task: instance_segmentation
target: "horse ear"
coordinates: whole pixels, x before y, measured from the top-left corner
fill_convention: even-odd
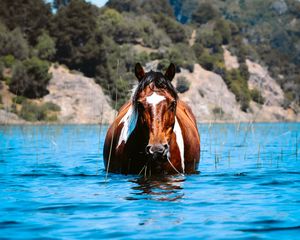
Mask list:
[[[171,63],[165,73],[165,78],[166,76],[168,80],[171,81],[172,81],[175,75],[176,69],[175,65],[172,63]]]
[[[140,63],[136,63],[135,68],[135,75],[139,81],[141,81],[145,75],[145,73],[143,69],[143,68]]]

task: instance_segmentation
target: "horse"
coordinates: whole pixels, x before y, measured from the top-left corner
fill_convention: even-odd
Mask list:
[[[103,153],[105,169],[109,172],[127,174],[161,175],[184,174],[195,173],[199,164],[200,156],[200,136],[198,132],[196,121],[191,109],[185,102],[179,100],[177,92],[171,82],[174,78],[176,69],[173,63],[170,64],[165,73],[150,71],[146,73],[140,63],[135,64],[135,75],[139,82],[131,97],[132,98],[121,107],[114,121],[108,129],[105,140]]]

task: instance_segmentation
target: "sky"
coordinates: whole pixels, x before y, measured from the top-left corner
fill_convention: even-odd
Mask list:
[[[104,5],[106,5],[104,4],[108,1],[106,0],[89,0],[87,1],[91,2],[96,5],[100,7]]]
[[[92,3],[100,7],[104,6],[105,4],[108,0],[87,0],[87,1]],[[46,0],[46,2],[52,2],[52,0]]]

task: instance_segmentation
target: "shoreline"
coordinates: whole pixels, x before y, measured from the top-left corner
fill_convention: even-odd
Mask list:
[[[60,122],[24,122],[22,123],[0,123],[0,127],[5,126],[62,126],[71,125],[69,126],[76,125],[81,125],[85,126],[92,125],[100,125],[108,126],[112,123],[92,123],[94,122],[88,123],[80,123]],[[216,121],[200,121],[196,123],[199,124],[246,124],[265,123],[273,124],[292,123],[300,123],[300,121],[228,121],[218,120]]]

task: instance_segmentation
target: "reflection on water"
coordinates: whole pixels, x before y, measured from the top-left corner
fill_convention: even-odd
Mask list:
[[[131,194],[132,196],[125,198],[128,200],[139,200],[143,199],[172,202],[178,201],[184,197],[184,194],[182,190],[184,185],[185,177],[183,176],[153,176],[149,177],[140,177],[130,181],[135,184],[132,188],[133,192]]]

